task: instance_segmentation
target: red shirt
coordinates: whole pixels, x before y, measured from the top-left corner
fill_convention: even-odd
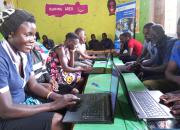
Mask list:
[[[128,43],[128,48],[133,48],[133,50],[132,55],[139,56],[141,55],[143,47],[141,43],[141,42],[138,41],[132,38],[131,38]]]

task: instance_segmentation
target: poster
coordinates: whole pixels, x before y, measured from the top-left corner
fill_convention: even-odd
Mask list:
[[[61,17],[65,15],[71,15],[84,14],[88,13],[88,5],[82,5],[78,2],[74,3],[76,4],[65,4],[61,5],[57,4],[46,4],[45,9],[46,14],[49,16]]]
[[[136,1],[132,2],[121,4],[117,6],[116,7],[116,21],[115,38],[115,49],[119,48],[119,38],[120,34],[122,34],[124,32],[129,32],[133,38],[135,30],[136,13],[136,2],[134,2]]]

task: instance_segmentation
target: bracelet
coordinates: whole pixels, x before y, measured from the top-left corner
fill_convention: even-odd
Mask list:
[[[50,95],[54,92],[50,91],[47,95],[46,99],[49,99]]]

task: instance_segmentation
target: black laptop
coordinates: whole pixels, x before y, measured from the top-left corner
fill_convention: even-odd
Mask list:
[[[160,104],[159,101],[159,97],[163,94],[159,91],[150,91],[147,89],[145,89],[141,91],[128,91],[126,84],[125,83],[125,88],[127,92],[127,95],[135,111],[137,116],[139,119],[154,120],[172,119],[174,118],[172,114],[170,113],[170,109],[164,105]],[[122,73],[120,69],[113,63],[113,64],[118,71],[121,78],[124,82],[124,79],[122,75],[120,74]]]
[[[63,119],[63,122],[68,123],[113,123],[115,110],[116,103],[117,97],[119,80],[118,78],[119,76],[116,70],[114,69],[112,70],[111,83],[110,92],[96,93],[79,94],[77,95],[80,99],[80,102],[76,103],[78,104],[76,105],[71,108],[67,110]]]

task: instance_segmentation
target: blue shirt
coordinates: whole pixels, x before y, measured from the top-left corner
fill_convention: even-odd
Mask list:
[[[171,55],[171,51],[174,45],[174,43],[178,40],[176,39],[171,37],[165,36],[163,40],[161,41],[157,47],[157,63],[158,65],[167,64],[169,60]]]
[[[179,69],[180,69],[180,40],[178,40],[177,42],[176,40],[174,47],[173,47],[170,59],[170,61],[172,61],[176,63]]]
[[[148,49],[147,50],[150,55],[150,58],[154,58],[157,54],[157,49],[154,44],[150,41],[148,43],[145,39],[144,44],[144,49]]]
[[[24,78],[21,77],[19,73],[18,68],[16,64],[16,57],[12,56],[16,53],[12,54],[12,50],[8,44],[8,43],[4,41],[0,43],[0,93],[3,93],[7,91],[10,91],[12,97],[13,103],[17,103],[16,104],[24,102],[25,98],[25,95],[24,88],[29,78],[33,71],[32,70],[32,59],[30,54],[25,54],[24,52],[21,56],[23,57],[23,64]]]

